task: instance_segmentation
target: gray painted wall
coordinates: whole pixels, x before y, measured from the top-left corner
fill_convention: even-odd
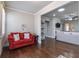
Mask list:
[[[79,18],[77,21],[73,22],[73,23],[75,27],[75,31],[79,32]]]

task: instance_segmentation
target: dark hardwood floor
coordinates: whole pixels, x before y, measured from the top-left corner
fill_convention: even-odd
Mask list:
[[[54,39],[52,39],[46,38],[48,39],[43,40],[41,45],[37,44],[32,45],[19,48],[18,49],[10,50],[7,48],[3,48],[3,52],[2,53],[1,58],[54,58],[60,55],[62,55],[66,57],[73,57],[78,58],[79,56],[79,46],[66,43],[58,41]]]

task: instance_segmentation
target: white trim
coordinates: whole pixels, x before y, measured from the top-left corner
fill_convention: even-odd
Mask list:
[[[36,15],[39,14],[37,15],[42,15],[51,11],[55,10],[55,9],[64,5],[68,3],[70,3],[70,1],[55,1],[51,3],[46,6],[39,11],[34,14]]]
[[[1,1],[79,1],[77,0],[0,0]]]
[[[48,36],[48,35],[45,37],[55,38],[55,36]]]
[[[5,7],[5,8],[13,10],[20,12],[26,13],[34,15],[35,14],[22,10],[21,10],[14,8],[9,7]]]

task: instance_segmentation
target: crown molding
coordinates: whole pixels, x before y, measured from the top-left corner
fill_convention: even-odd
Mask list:
[[[33,15],[35,14],[33,13],[22,10],[14,8],[8,7],[4,7],[7,9],[9,9],[14,10],[19,12],[26,13]]]
[[[42,15],[54,10],[57,8],[62,6],[71,2],[72,1],[59,1],[61,2],[57,1],[53,1],[55,2],[50,3],[40,10],[33,15]]]

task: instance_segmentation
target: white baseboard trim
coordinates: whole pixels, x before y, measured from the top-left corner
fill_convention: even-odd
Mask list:
[[[55,38],[55,36],[47,36],[45,37]]]

